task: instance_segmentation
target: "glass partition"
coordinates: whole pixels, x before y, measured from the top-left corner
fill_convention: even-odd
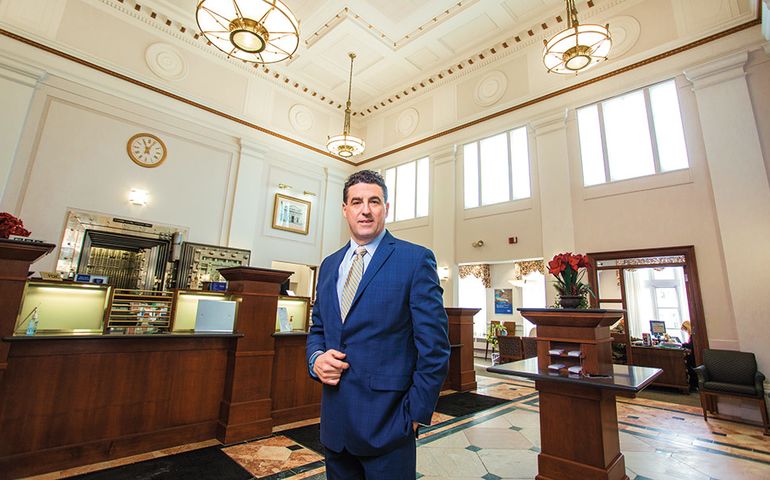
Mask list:
[[[102,332],[105,309],[108,302],[110,287],[102,285],[85,284],[66,282],[27,282],[20,312],[13,335],[26,335],[31,321],[37,318],[37,328],[30,329],[30,333],[39,335],[98,334]]]

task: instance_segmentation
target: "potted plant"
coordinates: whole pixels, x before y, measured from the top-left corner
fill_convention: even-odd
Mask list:
[[[588,284],[583,282],[585,272],[589,265],[587,256],[580,254],[574,254],[568,252],[555,255],[548,265],[549,273],[553,275],[556,279],[554,286],[558,294],[558,303],[561,308],[579,308],[583,309],[588,308],[587,294],[594,295]]]
[[[2,212],[0,215],[0,238],[7,239],[12,235],[27,237],[29,236],[31,232],[25,229],[22,221],[18,218],[7,212]]]

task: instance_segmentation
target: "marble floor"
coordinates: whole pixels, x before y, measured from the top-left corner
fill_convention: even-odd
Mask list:
[[[618,406],[621,448],[624,454],[628,477],[633,480],[734,480],[770,478],[770,437],[764,436],[760,427],[717,420],[704,421],[699,408],[645,399],[619,399]],[[479,412],[457,416],[435,413],[431,427],[423,429],[418,442],[417,478],[425,480],[452,479],[533,479],[537,472],[537,458],[540,443],[539,436],[538,395],[530,381],[477,376],[478,388],[475,393],[506,400],[500,404]],[[325,479],[322,455],[288,437],[292,430],[317,423],[317,419],[277,428],[271,437],[221,448],[223,453],[242,467],[242,479]],[[86,473],[84,479],[111,478],[120,462],[105,464],[34,477],[38,480],[72,477]],[[185,455],[182,449],[149,454],[151,459],[170,454]],[[133,477],[158,479],[177,478],[159,475]],[[122,460],[131,464],[142,461],[141,456]]]

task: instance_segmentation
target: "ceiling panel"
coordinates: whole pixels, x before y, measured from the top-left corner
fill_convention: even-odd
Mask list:
[[[406,56],[406,60],[410,62],[413,66],[419,70],[424,70],[424,69],[432,66],[438,62],[439,56],[426,46],[425,48],[421,48],[411,55]]]
[[[450,32],[442,36],[439,40],[454,53],[459,53],[467,50],[471,47],[478,44],[482,41],[498,33],[499,27],[487,14],[482,14]]]

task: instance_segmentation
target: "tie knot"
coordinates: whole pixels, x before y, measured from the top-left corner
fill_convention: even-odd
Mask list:
[[[356,248],[355,253],[357,256],[362,257],[368,252],[364,246],[360,246]]]

